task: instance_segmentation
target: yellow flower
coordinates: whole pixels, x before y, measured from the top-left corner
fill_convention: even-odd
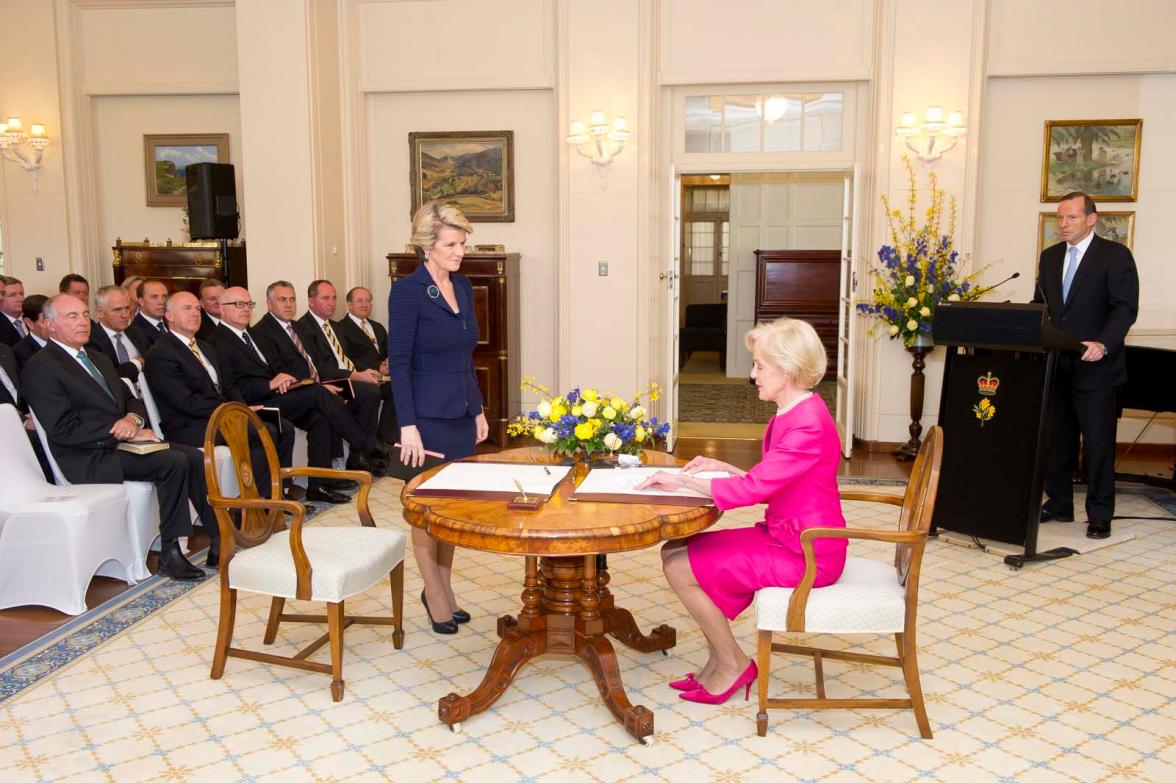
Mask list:
[[[919,311],[921,316],[926,317],[930,316],[931,312],[928,307],[924,306]]]
[[[610,421],[614,420],[617,415],[617,411],[612,407],[605,407],[602,412],[602,416],[606,419]]]
[[[594,434],[594,429],[589,422],[584,422],[575,426],[575,434],[578,439],[582,441],[591,439]]]
[[[553,404],[550,411],[549,419],[553,422],[558,422],[567,413],[567,409],[561,404]]]
[[[571,411],[572,415],[578,417],[582,414],[582,406],[578,405],[573,405]]]
[[[947,301],[956,302],[960,301],[961,297],[957,293],[952,293],[947,297]]]
[[[913,331],[917,330],[918,326],[918,322],[913,319],[907,321],[906,327],[908,331]]]
[[[597,400],[599,396],[598,392],[594,389],[586,389],[581,392],[581,398],[586,401],[593,401]]]
[[[990,400],[986,399],[980,400],[980,408],[986,410],[992,407]]]
[[[914,297],[910,297],[907,301],[906,306],[908,308],[913,308],[918,305],[918,299]]]
[[[907,275],[905,279],[905,284],[908,288],[915,284],[915,279],[913,275]]]
[[[640,425],[635,428],[634,439],[637,443],[642,443],[646,435],[646,431],[644,427]]]
[[[889,334],[893,336],[898,334],[900,330],[900,327],[896,325],[891,325],[889,328]]]
[[[618,411],[623,411],[627,408],[627,403],[619,397],[614,397],[609,400],[608,405],[612,408]]]

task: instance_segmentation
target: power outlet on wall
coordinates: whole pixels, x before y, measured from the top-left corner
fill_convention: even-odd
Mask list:
[[[608,276],[608,263],[602,261],[598,263],[598,276]]]
[[[36,271],[41,272],[45,271],[44,261],[43,257],[35,257],[35,265]]]

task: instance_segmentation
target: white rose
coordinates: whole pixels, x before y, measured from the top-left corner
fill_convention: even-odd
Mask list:
[[[918,299],[914,297],[910,297],[907,301],[906,306],[907,308],[911,308],[915,307],[918,303]]]
[[[627,414],[629,419],[637,420],[641,419],[645,414],[645,410],[642,406],[638,405],[632,407]]]
[[[893,335],[897,335],[900,330],[899,326],[895,325],[889,326],[889,334],[893,336]]]
[[[921,316],[926,317],[930,316],[931,312],[929,307],[924,306],[919,311]]]
[[[597,402],[589,401],[583,404],[582,409],[582,414],[587,418],[591,418],[596,415],[598,408]]]
[[[915,285],[915,279],[913,275],[908,275],[905,279],[905,285],[909,287]]]
[[[537,409],[538,412],[542,418],[546,419],[550,416],[551,410],[551,404],[546,400],[539,402]]]
[[[611,432],[604,437],[603,442],[606,448],[614,451],[620,448],[622,444],[621,439],[615,433]]]
[[[957,302],[961,299],[959,295],[954,293],[947,297],[948,301]]]
[[[542,443],[549,444],[555,442],[557,437],[552,427],[548,427],[537,437]]]

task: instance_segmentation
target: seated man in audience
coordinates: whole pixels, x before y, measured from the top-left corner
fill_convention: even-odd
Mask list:
[[[230,287],[222,295],[222,322],[210,341],[217,350],[226,373],[248,404],[278,407],[285,418],[307,432],[307,458],[310,466],[329,468],[332,463],[332,441],[337,437],[346,438],[352,449],[347,466],[380,475],[386,468],[391,448],[357,425],[339,398],[320,385],[309,385],[291,389],[291,385],[307,374],[305,369],[298,378],[277,368],[249,325],[255,304],[246,288]],[[352,483],[333,480],[311,479],[307,498],[329,502],[343,502],[348,499],[337,491]]]
[[[371,370],[382,376],[387,374],[387,332],[384,326],[370,318],[372,307],[372,295],[369,289],[357,286],[346,293],[347,314],[333,326],[346,355],[359,370]],[[391,441],[397,439],[398,431],[390,383],[381,382],[380,388],[382,403],[377,432],[380,438]]]
[[[28,411],[27,403],[20,391],[21,381],[19,369],[14,355],[9,347],[0,342],[0,404],[9,404],[14,406],[22,416],[26,432],[47,482],[55,482],[52,470],[46,458],[40,441]]]
[[[116,448],[122,441],[157,441],[157,436],[146,424],[144,407],[126,391],[110,361],[100,354],[89,355],[85,350],[91,324],[86,306],[74,296],[59,294],[50,299],[43,308],[51,341],[31,359],[22,374],[22,391],[45,430],[50,449],[65,478],[72,483],[121,483],[128,480],[153,482],[158,494],[162,543],[158,572],[176,579],[201,579],[205,572],[189,563],[181,551],[177,540],[193,531],[188,502],[195,506],[212,540],[211,554],[219,552],[219,539],[215,519],[208,509],[202,451],[177,443],[165,450],[139,455]]]
[[[149,344],[128,329],[132,319],[132,302],[130,296],[121,286],[109,285],[99,289],[95,298],[95,307],[98,318],[97,322],[92,322],[90,339],[86,346],[87,351],[101,352],[116,366],[120,376],[133,382],[137,382]]]
[[[63,276],[59,284],[59,293],[64,293],[72,295],[78,298],[88,306],[89,305],[90,287],[86,278],[78,274],[71,273]]]
[[[168,292],[166,284],[159,280],[144,280],[138,289],[139,312],[132,320],[127,330],[140,342],[150,347],[166,330],[164,317]]]
[[[12,348],[21,369],[35,353],[45,346],[49,338],[46,324],[43,318],[42,308],[49,297],[39,294],[35,294],[25,298],[22,307],[22,321],[27,332],[26,336]]]
[[[25,296],[21,280],[12,277],[0,275],[0,280],[3,284],[0,294],[0,342],[11,347],[15,345],[26,336],[27,330],[22,320],[22,307]]]
[[[190,292],[177,292],[168,299],[165,315],[169,331],[148,351],[143,371],[161,418],[160,425],[167,440],[202,449],[209,419],[218,406],[226,402],[246,402],[235,387],[231,374],[226,372],[214,347],[196,337],[201,312],[198,300]],[[265,424],[276,446],[280,466],[291,466],[294,441],[294,427],[288,421],[279,426]],[[265,452],[260,440],[256,436],[251,439],[250,448],[253,468],[261,497],[269,497],[270,478]]]
[[[222,316],[221,312],[220,298],[224,291],[224,287],[220,280],[212,279],[207,279],[201,282],[199,290],[199,297],[201,309],[201,321],[199,330],[196,335],[199,340],[208,340],[219,324]]]

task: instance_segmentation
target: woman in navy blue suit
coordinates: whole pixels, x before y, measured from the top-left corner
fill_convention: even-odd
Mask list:
[[[466,217],[453,206],[430,201],[414,214],[412,243],[423,251],[424,260],[413,274],[396,282],[389,295],[388,362],[402,448],[401,459],[406,466],[419,467],[425,462],[425,450],[442,453],[447,461],[472,455],[476,445],[488,436],[488,426],[474,370],[473,353],[479,337],[469,279],[457,273],[463,259],[466,237],[473,229]],[[458,624],[470,621],[469,614],[459,609],[451,584],[454,545],[433,540],[423,529],[412,529],[413,550],[424,584],[422,598],[435,633],[456,633]]]

